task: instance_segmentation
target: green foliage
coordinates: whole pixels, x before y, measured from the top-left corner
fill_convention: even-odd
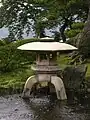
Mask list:
[[[29,2],[25,0],[5,0],[2,6],[1,8],[0,6],[0,27],[4,27],[2,26],[8,27],[9,31],[9,37],[17,37],[18,39],[22,39],[22,34],[25,32],[23,32],[24,30],[27,34],[28,35],[32,28],[33,24],[33,23],[35,20],[38,14],[42,12],[41,9],[40,10],[32,0],[29,4]],[[33,2],[33,6],[31,5]]]
[[[66,33],[66,35],[69,37],[67,38],[71,38],[75,36],[83,30],[78,29],[76,30],[71,29],[73,30],[68,30]]]
[[[31,71],[30,66],[27,66],[23,68],[19,68],[11,72],[7,72],[7,73],[0,74],[0,96],[2,94],[6,94],[4,93],[9,94],[17,93],[20,92],[18,93],[22,92],[24,85],[28,77],[34,74],[32,70]]]
[[[30,66],[31,64],[35,59],[36,55],[34,53],[32,54],[31,52],[27,51],[22,51],[17,49],[17,47],[23,44],[34,41],[35,41],[39,40],[35,38],[31,39],[18,40],[14,42],[10,43],[7,44],[2,41],[1,42],[5,44],[1,44],[0,49],[0,92],[1,90],[0,94],[8,93],[8,94],[20,92],[19,93],[22,91],[27,78],[33,74],[35,73],[32,71]]]
[[[66,43],[71,45],[76,46],[76,42],[77,42],[75,38],[76,37],[74,37],[70,38],[70,39],[66,41]]]
[[[58,26],[60,27],[59,29],[61,33],[61,39],[62,37],[63,41],[66,41],[65,31],[67,28],[71,29],[66,31],[66,35],[70,38],[75,36],[79,33],[82,32],[83,24],[84,23],[87,21],[87,16],[88,16],[90,12],[88,12],[90,7],[88,3],[90,1],[80,0],[27,0],[5,0],[0,8],[0,28],[4,27],[8,27],[9,31],[10,35],[9,33],[10,40],[14,40],[13,37],[17,37],[22,40],[22,36],[24,29],[28,35],[33,29],[37,34],[38,37],[39,35],[41,30],[45,29],[46,28],[51,29],[49,28],[54,28]],[[82,21],[80,23],[76,23],[76,20]],[[42,20],[47,19],[47,22],[46,22]],[[84,40],[85,41],[86,37]],[[85,25],[86,27],[86,24]]]
[[[86,23],[81,22],[77,22],[72,24],[72,29],[83,29],[83,28],[85,24]]]
[[[5,72],[7,73],[3,72],[5,73],[0,73],[0,95],[3,94],[1,95],[6,94],[21,93],[23,89],[25,83],[28,77],[34,74],[34,72],[30,69],[30,65],[25,65],[24,63],[24,66],[20,68],[18,68],[13,71],[13,70],[10,72]],[[59,56],[58,55],[58,60],[57,60],[59,65],[61,69],[63,69],[67,66],[72,66],[67,64],[72,60],[68,57],[68,56],[67,54],[63,54]],[[87,63],[86,63],[88,67],[87,73],[86,76],[87,80],[90,80],[90,60],[89,58]]]
[[[40,38],[40,34],[43,30],[44,32],[45,27],[46,29],[47,21],[42,20],[44,19],[43,17],[41,21],[41,17],[40,20],[38,19],[35,25],[35,32],[38,38],[39,36]]]
[[[72,29],[67,29],[65,32],[66,36],[69,38],[75,37],[76,35],[82,32],[84,27],[85,23],[81,22],[76,22],[78,23],[73,23],[71,26]]]
[[[70,56],[69,58],[67,54],[60,54],[62,55],[58,56],[57,60],[58,64],[59,65],[61,69],[63,69],[67,66],[72,66],[69,64],[71,60]]]
[[[59,56],[57,60],[58,63],[61,69],[63,69],[67,66],[72,66],[74,65],[69,65],[70,62],[72,62],[72,58],[70,56],[69,58],[67,54],[63,54]],[[82,64],[87,66],[87,70],[86,74],[85,78],[86,76],[86,80],[90,81],[90,58],[88,58],[85,63]],[[78,57],[78,56],[77,55],[77,57]]]
[[[85,57],[89,57],[90,56],[90,37],[89,36],[90,36],[89,34],[88,35],[86,34],[85,36],[83,36],[82,40],[80,41],[79,48],[81,54],[83,54]],[[84,41],[83,39],[85,39]],[[87,36],[88,36],[88,37]],[[85,37],[85,38],[84,38]]]
[[[88,63],[88,60],[87,63],[86,63],[88,67],[86,75],[86,77],[90,82],[90,58]]]
[[[4,41],[0,40],[0,46],[6,45],[4,43]]]
[[[11,45],[15,45],[17,47],[26,43],[39,41],[39,39],[37,38],[31,38],[29,39],[18,40],[16,41],[11,43]]]
[[[35,29],[38,28],[37,26],[41,25],[40,26],[40,30],[42,26],[43,27],[40,23],[41,23],[43,18],[47,18],[48,20],[47,24],[46,25],[45,27],[46,29],[48,25],[49,27],[47,28],[53,27],[58,25],[62,26],[61,25],[65,23],[65,19],[69,19],[67,20],[69,21],[67,27],[71,24],[72,20],[74,22],[75,20],[73,18],[74,15],[78,15],[77,18],[82,21],[85,21],[87,17],[87,14],[88,8],[86,4],[86,1],[82,0],[27,0],[29,1],[25,0],[5,0],[5,1],[1,3],[3,3],[2,7],[0,7],[0,27],[8,27],[9,29],[9,36],[12,41],[13,39],[13,37],[18,37],[20,40],[22,37],[23,31],[26,31],[27,35],[28,35],[31,30],[37,31],[39,31]],[[38,23],[39,19],[41,22]]]
[[[35,54],[33,54],[28,51],[22,51],[17,49],[17,47],[25,43],[32,41],[34,39],[29,40],[31,39],[26,39],[28,40],[24,40],[10,43],[11,44],[7,44],[3,46],[0,46],[0,71],[3,72],[9,72],[21,67],[22,67],[26,64],[30,64],[34,61],[35,57]]]

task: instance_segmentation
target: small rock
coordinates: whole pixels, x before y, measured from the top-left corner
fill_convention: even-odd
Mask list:
[[[18,111],[17,107],[14,111]]]

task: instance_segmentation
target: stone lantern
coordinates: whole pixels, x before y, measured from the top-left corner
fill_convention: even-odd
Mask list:
[[[32,76],[29,77],[26,82],[24,88],[23,93],[23,97],[30,97],[30,94],[32,89],[35,84],[38,85],[38,83],[43,83],[47,82],[47,86],[50,83],[54,85],[56,92],[57,98],[61,100],[63,100],[67,99],[67,98],[63,82],[61,78],[57,76],[57,74],[60,70],[60,68],[58,66],[56,60],[57,62],[57,53],[61,51],[66,51],[66,50],[70,51],[73,50],[77,50],[77,48],[71,45],[64,43],[56,42],[55,43],[53,38],[40,38],[40,41],[38,42],[33,42],[22,45],[19,47],[18,48],[18,49],[25,50],[29,50],[33,52],[36,52],[36,64],[31,66],[31,69],[37,72],[36,73],[36,74]]]

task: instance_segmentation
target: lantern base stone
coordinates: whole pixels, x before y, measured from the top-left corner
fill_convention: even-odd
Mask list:
[[[53,76],[53,75],[49,78],[51,79],[46,79],[47,77],[43,79],[40,79],[40,82],[39,79],[38,80],[36,75],[33,76],[29,77],[26,82],[24,88],[22,95],[23,98],[29,98],[34,91],[38,90],[38,89],[43,87],[43,85],[48,86],[50,90],[50,92],[52,92],[50,88],[49,83],[54,85],[55,90],[57,97],[57,99],[62,100],[66,100],[67,99],[67,95],[66,94],[64,85],[62,79],[56,76]],[[44,77],[42,75],[41,78],[42,78]],[[40,77],[40,75],[38,76]]]

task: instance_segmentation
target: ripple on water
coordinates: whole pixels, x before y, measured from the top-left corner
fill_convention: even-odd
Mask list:
[[[48,97],[44,96],[40,98],[32,98],[27,100],[23,100],[19,95],[14,95],[10,96],[0,97],[0,120],[90,120],[90,106],[89,104],[84,106],[80,105],[72,105],[74,106],[68,105],[64,102],[60,102],[56,100],[51,99]]]

